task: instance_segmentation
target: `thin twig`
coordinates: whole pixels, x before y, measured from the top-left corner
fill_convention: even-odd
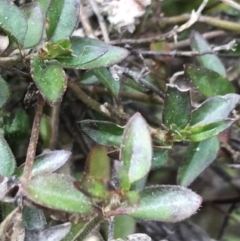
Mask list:
[[[110,44],[135,44],[150,43],[156,41],[162,41],[167,39],[168,38],[172,38],[172,37],[176,38],[177,34],[185,30],[190,27],[195,23],[197,22],[200,17],[202,11],[205,7],[207,4],[209,0],[203,0],[202,4],[200,6],[196,12],[193,10],[188,19],[186,19],[187,22],[180,26],[181,27],[176,26],[170,31],[164,34],[157,35],[157,36],[139,39],[126,39],[110,41]]]
[[[52,107],[51,110],[51,133],[50,144],[49,148],[52,150],[54,150],[56,147],[57,142],[58,138],[59,120],[60,109],[61,103],[58,103],[58,104]]]
[[[187,29],[197,22],[201,14],[201,13],[207,4],[209,0],[203,0],[202,4],[201,4],[196,12],[193,10],[188,21],[184,24],[182,25],[178,28],[178,32],[181,32]]]
[[[190,45],[190,39],[188,39],[190,38],[186,39],[176,42],[178,43],[172,42],[174,43],[168,43],[168,47],[172,50],[175,49],[182,48],[186,47]],[[202,35],[204,39],[211,39],[216,37],[220,37],[221,36],[226,35],[226,32],[221,30],[214,30],[216,31],[212,31],[204,33]]]
[[[96,0],[88,0],[94,12],[97,17],[99,24],[100,27],[103,35],[103,38],[105,42],[109,42],[110,41],[107,28],[106,24],[103,17],[100,12],[97,4],[95,1]]]
[[[106,116],[111,119],[115,119],[115,117],[116,117],[121,120],[125,120],[128,119],[129,116],[125,113],[121,113],[117,110],[107,103],[101,104],[96,101],[84,93],[77,83],[73,81],[68,81],[68,86],[71,91],[75,94],[75,96],[85,104],[94,110]]]
[[[38,103],[37,101],[36,107],[34,120],[29,144],[27,151],[26,161],[25,164],[23,173],[22,182],[25,183],[31,178],[31,174],[33,166],[38,141],[40,128],[40,124],[43,110],[44,102],[44,98],[43,100],[42,96],[39,96]]]
[[[84,31],[87,37],[92,38],[96,38],[96,35],[95,37],[94,32],[87,16],[84,11],[84,8],[82,3],[80,0],[80,15],[79,15]]]
[[[178,50],[170,51],[142,51],[134,50],[134,53],[137,53],[146,56],[163,56],[180,57],[184,56],[185,57],[190,57],[203,55],[210,54],[215,54],[220,51],[227,50],[232,50],[234,51],[236,46],[236,42],[237,41],[233,40],[227,44],[219,46],[217,46],[213,48],[209,51],[176,51]]]
[[[240,31],[240,24],[236,22],[229,21],[220,19],[215,17],[205,16],[201,15],[198,20],[198,22],[200,22],[205,23],[218,28],[231,31],[238,32]],[[158,23],[162,24],[160,25],[172,24],[176,24],[187,21],[187,20],[191,18],[191,15],[189,14],[182,14],[182,15],[171,17],[158,19],[157,22]]]
[[[221,0],[222,2],[240,11],[240,5],[236,2],[232,0]]]
[[[149,95],[142,93],[134,93],[126,91],[121,91],[119,94],[120,97],[129,99],[137,101],[141,101],[147,103],[163,104],[163,99],[158,96],[154,95]],[[94,88],[91,87],[81,86],[81,88],[90,92],[94,93],[110,95],[112,94],[106,89],[98,86],[94,86]]]

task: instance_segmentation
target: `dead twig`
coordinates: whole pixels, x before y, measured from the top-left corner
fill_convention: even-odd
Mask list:
[[[208,51],[179,51],[175,50],[173,51],[142,51],[134,50],[133,49],[134,53],[140,54],[144,56],[162,56],[181,57],[190,57],[203,55],[210,54],[215,54],[220,51],[227,50],[232,50],[234,51],[236,47],[236,42],[234,39],[227,44],[219,46],[213,47],[212,50]]]
[[[103,38],[105,42],[109,42],[110,41],[107,28],[106,24],[103,17],[100,12],[97,4],[95,1],[96,0],[88,0],[94,12],[97,17],[101,31],[102,31]]]
[[[79,15],[84,31],[87,37],[92,38],[96,38],[96,35],[95,37],[94,32],[90,23],[87,15],[86,15],[84,10],[85,10],[81,1],[80,2],[80,15]]]

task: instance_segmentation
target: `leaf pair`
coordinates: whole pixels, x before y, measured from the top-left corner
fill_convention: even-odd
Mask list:
[[[212,97],[203,102],[201,105],[192,112],[191,107],[190,94],[190,90],[182,91],[177,87],[173,85],[168,85],[167,87],[166,98],[164,103],[163,116],[163,123],[167,128],[175,133],[176,139],[184,140],[184,139],[196,142],[202,141],[212,137],[218,134],[223,131],[229,127],[234,123],[235,119],[228,119],[229,114],[235,107],[240,100],[240,96],[236,94],[228,94],[224,96],[218,96]]]

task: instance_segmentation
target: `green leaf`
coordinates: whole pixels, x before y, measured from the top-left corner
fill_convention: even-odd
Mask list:
[[[217,73],[211,70],[193,65],[185,65],[185,74],[186,76],[189,80],[191,82],[195,85],[199,92],[208,97],[219,95],[223,95],[236,92],[233,86],[229,81],[229,80],[223,77]]]
[[[26,206],[24,206],[23,209],[23,220],[25,228],[29,230],[40,230],[45,228],[47,224],[47,222],[43,213],[42,210],[38,209],[34,207]]]
[[[101,83],[110,90],[113,95],[117,97],[119,93],[120,89],[120,82],[115,80],[114,79],[110,73],[107,68],[98,68],[93,70],[94,73]]]
[[[0,109],[4,107],[4,106],[7,102],[10,96],[10,91],[7,83],[0,75]]]
[[[122,215],[120,216],[116,216],[114,220],[114,238],[117,239],[119,238],[126,239],[126,237],[130,234],[134,233],[136,229],[136,220],[131,217],[126,215]]]
[[[198,61],[200,62],[202,66],[216,72],[225,78],[227,74],[226,71],[226,70],[223,64],[219,58],[214,54],[208,54],[204,55],[201,55],[197,57]],[[195,31],[193,31],[191,35],[190,40],[192,50],[196,51],[203,52],[211,51],[211,48],[207,41],[205,40],[201,34]]]
[[[70,38],[70,40],[72,45],[73,55],[72,57],[63,58],[59,58],[58,60],[64,68],[71,68],[90,69],[94,68],[107,67],[115,64],[121,61],[127,57],[129,53],[126,49],[114,46],[109,45],[96,39],[84,38],[74,36]]]
[[[191,114],[190,92],[189,90],[185,91],[181,90],[176,86],[172,85],[167,85],[166,97],[164,102],[163,113],[163,123],[168,127],[171,129],[175,130],[179,130],[183,128],[187,125],[190,120]]]
[[[93,230],[97,228],[99,224],[104,220],[97,215],[95,215],[89,219],[78,223],[76,224],[72,224],[71,230],[70,231],[67,235],[62,241],[69,241],[84,240],[92,231]]]
[[[212,138],[196,143],[191,143],[188,150],[187,158],[183,165],[184,166],[181,166],[178,172],[178,184],[182,186],[188,186],[198,177],[200,173],[206,169],[216,158],[220,147],[219,144],[217,137],[212,137]]]
[[[71,36],[70,41],[72,48],[72,56],[58,58],[58,61],[66,68],[79,68],[84,64],[90,62],[99,58],[105,54],[108,50],[106,46],[99,46],[99,42],[98,44],[91,43],[92,39],[81,38],[77,37],[72,37]]]
[[[52,42],[56,42],[62,39],[70,37],[74,30],[78,22],[80,10],[80,0],[51,0],[50,4],[47,11],[47,17],[48,25],[46,30],[48,39]]]
[[[14,139],[14,141],[23,140],[23,139],[28,137],[29,132],[30,128],[30,122],[29,117],[26,112],[23,108],[18,108],[16,112],[12,115],[4,119],[4,125],[3,127],[6,138],[10,140]]]
[[[110,159],[107,154],[108,153],[108,149],[106,147],[98,145],[97,145],[93,147],[88,155],[85,166],[85,171],[84,176],[93,177],[97,179],[108,181],[110,180],[111,167],[110,163]]]
[[[81,130],[89,137],[98,143],[102,145],[120,147],[123,131],[123,127],[119,126],[114,123],[106,121],[85,120],[79,122],[78,121],[80,130]]]
[[[68,39],[63,39],[61,40],[60,40],[55,43],[49,42],[45,43],[45,44],[41,50],[41,55],[43,59],[53,59],[59,57],[59,58],[63,56],[64,57],[68,57],[72,56],[72,52],[70,40]]]
[[[97,198],[107,199],[110,195],[110,193],[107,187],[108,184],[110,180],[111,166],[110,159],[107,154],[108,152],[107,148],[103,146],[97,145],[93,147],[88,155],[85,167],[85,171],[81,183],[79,187],[80,190],[84,190],[84,192],[93,197],[99,197]]]
[[[221,132],[225,130],[231,126],[236,120],[234,119],[228,119],[226,120],[220,121],[208,124],[202,125],[196,125],[187,129],[187,131],[189,131],[187,138],[188,139],[195,142],[199,142],[207,139],[219,134]]]
[[[0,134],[0,175],[6,177],[11,177],[14,172],[16,165],[15,157],[14,156],[8,144],[4,138],[2,134]]]
[[[43,115],[41,119],[40,126],[40,135],[43,141],[43,145],[45,148],[49,148],[50,144],[52,131],[51,127],[50,118],[48,116],[44,115]]]
[[[85,71],[85,72],[79,81],[80,81],[81,84],[87,85],[91,85],[96,83],[100,81],[98,79],[94,74],[94,70],[88,70],[90,71]]]
[[[27,32],[26,35],[24,42],[24,48],[30,48],[35,46],[38,45],[42,37],[45,23],[43,12],[40,6],[37,2],[32,2],[22,6],[21,9],[24,13],[27,18],[28,26]]]
[[[65,74],[62,68],[62,67],[55,63],[49,63],[44,62],[37,56],[32,59],[31,64],[31,74],[34,81],[39,90],[46,101],[51,105],[57,104],[57,103],[61,101],[63,95],[66,89],[66,81]]]
[[[153,169],[151,170],[156,169],[162,166],[163,165],[164,165],[168,158],[168,151],[164,150],[154,150],[153,155],[152,164],[151,169]]]
[[[45,15],[51,1],[52,0],[33,0],[33,2],[35,2],[39,3],[44,13],[44,15]]]
[[[121,207],[114,211],[113,215],[121,214],[125,214],[138,219],[145,220],[154,220],[164,222],[178,222],[183,220],[187,218],[196,213],[201,204],[202,200],[200,196],[185,187],[166,185],[164,186],[154,186],[148,187],[139,193],[140,197],[140,201],[138,205],[132,206],[127,206]]]
[[[149,170],[150,172],[152,157],[152,142],[149,127],[145,120],[140,113],[136,113],[129,119],[125,127],[122,139],[120,153],[120,159],[122,162],[124,167],[127,172],[130,183],[133,183],[141,179],[148,174]]]
[[[28,26],[26,17],[25,16],[23,12],[15,5],[10,1],[8,0],[1,0],[0,3],[0,27],[16,40],[22,45],[24,44],[24,40],[26,35]]]
[[[33,169],[31,175],[33,177],[41,175],[49,174],[57,170],[61,167],[69,160],[71,153],[70,151],[64,150],[56,150],[54,151],[47,151],[42,154],[35,157]],[[16,170],[15,175],[19,177],[23,174],[23,170],[24,164],[23,164]]]
[[[41,230],[25,230],[25,240],[37,240],[41,241],[46,240],[52,240],[59,241],[63,239],[69,232],[71,228],[71,224],[69,221],[68,223],[60,224],[61,225],[52,226],[49,228]]]
[[[206,124],[219,121],[228,118],[229,115],[236,106],[240,100],[240,95],[234,94],[228,94],[224,96],[217,96],[211,97],[209,98],[205,101],[196,109],[192,112],[192,115],[190,123],[191,126],[195,125]]]
[[[53,209],[58,210],[69,212],[79,213],[89,215],[92,211],[90,199],[88,198],[82,193],[75,188],[73,184],[74,180],[70,177],[62,174],[58,174],[54,173],[49,175],[39,176],[33,178],[23,187],[22,187],[27,198],[39,205]]]

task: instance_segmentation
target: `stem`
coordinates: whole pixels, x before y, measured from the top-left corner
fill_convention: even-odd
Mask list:
[[[22,183],[26,183],[31,177],[32,170],[37,146],[40,128],[40,123],[42,115],[44,103],[44,98],[43,100],[42,96],[39,96],[38,103],[37,101],[36,107],[34,120],[32,128],[30,140],[29,145],[27,151],[26,161],[25,163],[23,175],[22,179]]]
[[[49,148],[52,150],[54,150],[56,147],[58,138],[58,134],[59,118],[60,110],[61,102],[59,103],[55,106],[52,107],[51,112],[51,135],[50,144]]]
[[[198,22],[200,22],[208,24],[216,27],[219,28],[227,30],[239,32],[240,30],[240,24],[235,22],[224,20],[218,18],[206,16],[200,16],[198,20]],[[172,17],[165,18],[161,18],[160,23],[161,25],[168,24],[172,24],[174,25],[179,23],[184,22],[190,19],[191,15],[189,14],[185,14],[181,15]]]

